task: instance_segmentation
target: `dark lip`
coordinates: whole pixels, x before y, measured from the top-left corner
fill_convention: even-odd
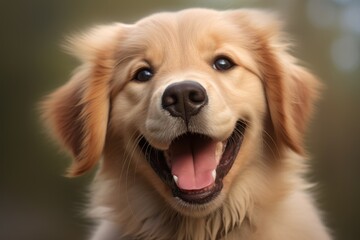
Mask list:
[[[217,176],[213,185],[204,189],[198,190],[187,191],[179,189],[174,181],[169,167],[164,156],[164,152],[153,147],[148,143],[146,139],[142,136],[139,142],[139,146],[148,162],[156,173],[162,180],[172,191],[173,196],[179,198],[185,202],[191,204],[205,204],[215,199],[220,193],[223,187],[223,179],[230,170],[237,156],[242,144],[247,124],[243,120],[238,120],[233,132],[230,137],[226,141],[226,146],[216,170]],[[196,134],[189,132],[185,134]]]

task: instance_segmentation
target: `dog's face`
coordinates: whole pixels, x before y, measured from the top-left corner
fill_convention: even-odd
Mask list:
[[[69,175],[78,175],[89,169],[104,155],[103,165],[100,171],[111,176],[124,178],[124,168],[148,183],[173,207],[184,214],[191,215],[207,214],[222,204],[231,190],[232,185],[248,165],[269,151],[275,156],[287,148],[302,153],[301,136],[308,118],[315,93],[316,81],[310,74],[294,64],[294,60],[286,53],[286,46],[281,42],[276,22],[263,13],[248,10],[222,12],[196,9],[173,13],[157,14],[144,19],[133,25],[118,24],[100,27],[74,41],[72,49],[85,63],[69,83],[51,95],[45,103],[45,115],[55,134],[72,153],[75,159]]]

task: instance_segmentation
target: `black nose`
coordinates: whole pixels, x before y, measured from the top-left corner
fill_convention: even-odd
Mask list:
[[[172,116],[176,117],[180,117],[188,124],[189,119],[193,116],[199,113],[202,107],[207,104],[208,100],[207,94],[205,89],[199,83],[192,81],[184,81],[170,84],[165,90],[162,97],[162,105],[163,109],[167,110]]]

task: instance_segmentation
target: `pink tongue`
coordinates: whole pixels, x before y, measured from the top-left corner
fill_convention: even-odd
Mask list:
[[[211,185],[215,182],[211,172],[217,167],[216,159],[215,158],[216,142],[212,141],[211,139],[195,135],[191,136],[189,135],[181,138],[172,144],[170,150],[171,171],[173,175],[178,176],[177,185],[180,189],[187,190],[199,190]]]

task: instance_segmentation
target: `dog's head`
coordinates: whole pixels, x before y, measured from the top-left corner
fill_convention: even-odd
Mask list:
[[[287,52],[287,45],[279,31],[279,24],[269,14],[252,10],[244,10],[220,12],[200,9],[170,13],[162,13],[145,18],[133,25],[116,24],[98,27],[72,40],[71,51],[84,62],[68,83],[49,96],[44,103],[44,116],[54,134],[73,155],[74,161],[69,171],[70,176],[80,175],[94,166],[101,157],[105,156],[100,171],[116,177],[125,168],[131,168],[134,174],[150,183],[173,207],[184,213],[208,212],[220,205],[227,196],[233,182],[250,162],[263,156],[266,151],[271,151],[270,156],[279,156],[288,149],[303,155],[302,136],[310,114],[318,85],[314,77],[296,64],[294,59]]]

